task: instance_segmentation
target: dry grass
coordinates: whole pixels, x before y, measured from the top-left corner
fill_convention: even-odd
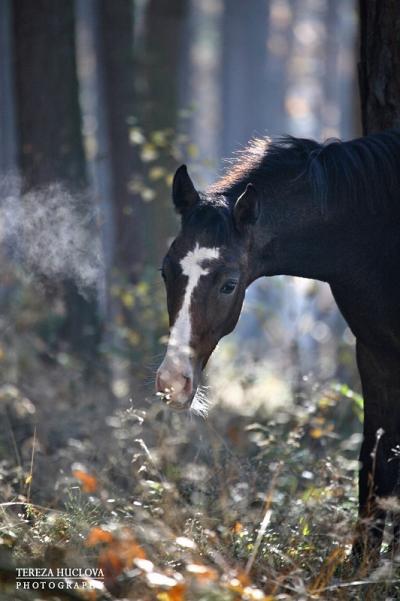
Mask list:
[[[360,442],[360,397],[344,386],[329,384],[323,387],[308,384],[283,406],[273,402],[275,393],[282,395],[274,380],[267,376],[263,387],[260,366],[254,375],[237,370],[228,390],[220,364],[213,368],[213,389],[208,392],[214,403],[207,420],[170,412],[131,380],[132,401],[113,395],[107,372],[94,374],[86,381],[81,366],[66,352],[57,353],[51,363],[44,359],[42,346],[34,328],[40,308],[25,312],[22,298],[11,330],[5,330],[1,340],[0,433],[0,598],[8,601],[49,599],[126,599],[138,601],[243,601],[301,599],[335,600],[368,599],[375,601],[400,598],[399,569],[385,542],[381,564],[374,572],[356,572],[348,559],[356,518],[357,455]],[[96,591],[19,592],[15,587],[15,566],[101,567],[106,578]],[[389,509],[397,512],[397,503],[392,500]],[[235,392],[235,403],[228,397]]]

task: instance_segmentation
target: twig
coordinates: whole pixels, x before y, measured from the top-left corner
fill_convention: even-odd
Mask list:
[[[266,495],[265,506],[265,511],[263,519],[260,526],[253,550],[248,560],[245,568],[245,572],[247,575],[250,573],[267,527],[268,527],[271,517],[272,513],[271,506],[272,502],[272,498],[277,478],[282,468],[282,463],[279,464],[273,475],[272,481],[268,491]]]
[[[0,503],[0,508],[5,507],[20,506],[24,506],[29,505],[36,508],[46,511],[51,511],[57,513],[64,513],[63,511],[49,507],[44,506],[33,503],[26,501],[11,501],[7,502],[4,502]]]
[[[32,485],[33,475],[33,466],[35,453],[36,445],[36,426],[35,424],[34,431],[32,449],[30,466],[30,470],[28,478],[27,477],[28,488],[26,498],[27,496],[27,502],[30,503],[31,485]]]

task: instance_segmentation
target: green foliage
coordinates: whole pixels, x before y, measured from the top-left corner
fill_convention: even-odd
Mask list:
[[[154,268],[147,266],[143,271],[140,281],[135,284],[129,282],[122,278],[115,277],[111,290],[111,296],[118,311],[114,314],[113,335],[103,347],[104,352],[117,356],[122,356],[131,360],[135,366],[135,372],[137,379],[146,375],[140,370],[152,363],[153,357],[159,353],[163,337],[168,330],[168,323],[165,308],[165,294],[159,272]]]

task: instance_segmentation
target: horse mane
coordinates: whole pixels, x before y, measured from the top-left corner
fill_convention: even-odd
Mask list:
[[[252,140],[246,148],[239,152],[225,175],[206,191],[212,194],[237,195],[251,181],[263,189],[281,180],[290,187],[305,184],[310,187],[313,198],[319,205],[323,214],[341,207],[352,207],[374,213],[391,208],[400,209],[400,130],[387,130],[387,131],[344,142],[336,139],[331,139],[322,144],[312,140],[286,136],[273,140],[266,138]]]

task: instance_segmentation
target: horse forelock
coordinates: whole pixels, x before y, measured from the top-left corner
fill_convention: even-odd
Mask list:
[[[231,210],[226,200],[222,197],[212,197],[201,202],[190,214],[184,222],[184,230],[189,231],[189,238],[193,237],[201,245],[215,247],[229,246],[233,241],[235,233],[233,220]]]

